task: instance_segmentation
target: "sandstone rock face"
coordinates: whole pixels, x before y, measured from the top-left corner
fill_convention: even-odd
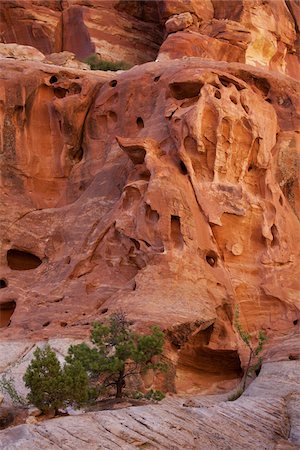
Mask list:
[[[142,389],[158,388],[186,396],[165,399],[164,404],[54,420],[37,425],[33,423],[0,433],[1,448],[109,448],[198,449],[294,449],[299,447],[300,269],[300,175],[299,26],[299,4],[293,0],[198,0],[158,1],[92,0],[34,1],[4,0],[0,9],[0,69],[1,73],[0,116],[0,372],[12,374],[22,395],[26,395],[22,377],[37,345],[47,338],[62,362],[69,345],[87,338],[93,320],[105,320],[114,312],[124,310],[136,330],[146,332],[151,324],[159,324],[165,332],[165,355],[171,367],[167,375],[156,377],[150,372],[140,380]],[[261,328],[268,334],[262,371],[237,402],[227,403],[227,392],[237,387],[248,359],[247,350],[232,326],[235,307],[239,307],[241,325],[255,337]],[[104,59],[123,60],[136,64],[151,61],[125,72],[91,72],[81,60],[95,51]],[[221,393],[219,397],[199,397],[195,394]]]
[[[0,44],[0,58],[11,58],[21,60],[26,60],[41,61],[45,59],[44,55],[39,51],[36,48],[24,45],[12,44]]]
[[[138,64],[155,59],[162,41],[162,26],[158,20],[158,7],[155,1],[140,2],[117,0],[65,0],[61,1],[53,0],[2,0],[0,11],[0,42],[7,43],[17,43],[35,47],[45,54],[64,51],[74,52],[77,58],[82,59],[94,53],[98,53],[104,60],[124,60],[129,63]]]
[[[162,46],[158,57],[160,60],[167,58],[173,59],[185,56],[194,56],[206,59],[212,59],[242,62],[259,67],[264,66],[271,70],[282,72],[299,79],[299,25],[300,9],[297,1],[271,0],[266,1],[240,0],[229,1],[217,0],[209,0],[205,2],[181,1],[174,2],[165,0],[160,7],[164,12],[162,16],[166,23],[167,33],[171,33]],[[176,15],[183,12],[192,14],[194,19],[193,25],[189,26],[184,32],[172,34],[174,31],[183,30],[183,27],[175,27]]]
[[[232,327],[234,305],[240,305],[242,325],[252,333],[261,328],[267,330],[271,347],[273,338],[296,329],[299,318],[299,276],[300,226],[296,212],[299,199],[297,142],[299,126],[298,83],[281,75],[235,63],[213,62],[191,58],[172,62],[153,62],[122,73],[94,73],[34,62],[0,60],[1,69],[5,75],[2,94],[1,240],[1,338],[6,339],[25,337],[37,339],[54,336],[83,337],[87,335],[91,321],[104,318],[122,308],[138,329],[145,329],[151,324],[157,323],[167,332],[166,354],[176,369],[167,387],[178,392],[200,390],[207,392],[231,387],[240,376],[247,356]]]

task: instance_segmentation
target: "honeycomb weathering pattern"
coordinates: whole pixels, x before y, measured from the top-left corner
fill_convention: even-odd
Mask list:
[[[168,332],[167,356],[178,366],[178,390],[198,364],[195,353],[202,354],[209,374],[211,358],[216,357],[229,366],[227,376],[234,379],[239,373],[238,346],[231,324],[234,305],[240,304],[242,322],[251,332],[264,327],[270,337],[290,332],[298,316],[299,300],[299,220],[295,206],[299,200],[295,168],[283,155],[297,141],[298,111],[295,82],[255,69],[245,71],[244,65],[206,62],[199,59],[185,61],[149,63],[113,77],[48,66],[39,63],[19,62],[22,72],[16,71],[16,63],[7,60],[0,62],[6,72],[3,123],[2,213],[1,275],[10,285],[0,292],[2,302],[14,300],[16,305],[9,327],[0,330],[4,338],[14,337],[85,336],[92,320],[102,318],[121,308],[140,330],[156,322]],[[14,248],[33,254],[43,262],[35,269],[22,271],[8,268],[6,254]],[[208,378],[197,376],[195,383],[206,387]],[[280,98],[289,99],[289,108],[283,108]],[[289,179],[289,190],[282,187]]]

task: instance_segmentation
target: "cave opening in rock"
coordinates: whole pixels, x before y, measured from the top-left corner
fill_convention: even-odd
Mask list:
[[[0,279],[0,289],[5,288],[8,286],[7,280],[3,278],[4,279]]]
[[[15,300],[11,300],[0,304],[0,328],[4,328],[9,326],[10,324],[11,318],[13,314],[16,307],[16,303]]]
[[[142,118],[143,117],[139,117],[136,119],[136,123],[139,129],[145,128],[144,127],[144,122]]]
[[[83,158],[84,154],[83,148],[81,147],[77,148],[74,153],[74,148],[70,153],[70,157],[71,161],[75,164],[79,163]]]
[[[195,82],[188,81],[186,82],[174,82],[170,84],[170,88],[172,96],[176,99],[178,100],[182,100],[186,98],[190,98],[197,97],[200,93],[203,83],[199,81]]]
[[[69,91],[67,89],[59,87],[55,88],[54,89],[54,95],[58,98],[64,98],[67,94]]]
[[[206,259],[207,263],[212,267],[215,267],[217,265],[217,261],[218,257],[216,253],[213,251],[209,251],[206,255]]]
[[[181,173],[184,175],[187,175],[188,173],[188,172],[187,168],[185,164],[181,159],[180,161],[180,165],[179,163]]]
[[[240,378],[243,373],[241,366],[240,359],[237,351],[229,349],[212,349],[207,346],[208,334],[203,330],[193,337],[180,349],[178,363],[176,373],[176,386],[177,392],[184,392],[188,389],[189,391],[210,388],[213,384],[229,380],[234,380]]]
[[[182,234],[181,230],[181,226],[180,217],[175,215],[171,215],[171,238],[174,244],[175,248],[180,249],[182,249],[184,243]]]
[[[115,87],[117,84],[117,80],[113,80],[109,82],[109,84],[111,87]]]
[[[58,78],[54,75],[52,76],[51,77],[49,81],[52,85],[53,84],[57,82],[58,80]]]
[[[37,268],[42,262],[40,258],[35,255],[31,253],[15,249],[10,249],[7,253],[7,262],[10,269],[15,270],[29,270]]]

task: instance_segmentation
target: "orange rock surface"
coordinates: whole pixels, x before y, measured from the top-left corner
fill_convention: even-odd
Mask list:
[[[158,19],[158,8],[156,2],[151,0],[146,2],[117,0],[10,0],[2,0],[0,8],[0,42],[7,43],[15,42],[20,44],[33,46],[45,54],[63,51],[69,51],[75,53],[77,57],[83,59],[94,53],[98,53],[104,60],[124,60],[133,64],[140,64],[155,59],[162,41],[162,31]]]
[[[242,325],[251,333],[263,328],[268,335],[270,349],[275,338],[298,333],[300,299],[299,146],[300,113],[299,82],[292,77],[296,55],[290,53],[296,44],[297,35],[294,21],[296,2],[233,2],[198,2],[152,2],[142,12],[139,2],[118,2],[118,15],[148,20],[147,31],[152,11],[157,11],[159,28],[167,20],[174,31],[165,38],[156,61],[138,66],[126,72],[91,72],[33,61],[0,59],[1,81],[1,187],[0,306],[2,339],[64,337],[85,337],[92,321],[101,319],[120,309],[124,310],[137,329],[145,330],[150,324],[159,324],[166,332],[166,354],[177,370],[170,384],[179,392],[196,389],[204,391],[229,387],[241,374],[247,355],[232,326],[234,307],[239,304]],[[88,2],[62,2],[58,12],[49,1],[48,15],[69,17],[74,8],[87,19],[112,2],[99,2],[99,8],[91,9]],[[12,10],[23,17],[28,10],[24,7]],[[43,2],[37,2],[37,9],[46,12]],[[3,12],[13,14],[8,3]],[[88,35],[93,36],[91,24]]]

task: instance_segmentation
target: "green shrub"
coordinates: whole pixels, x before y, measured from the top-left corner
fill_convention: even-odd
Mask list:
[[[151,388],[151,390],[147,392],[144,396],[146,399],[157,401],[160,401],[164,399],[165,398],[165,394],[162,392],[158,390],[152,390]]]
[[[116,62],[103,60],[96,54],[92,54],[83,61],[87,64],[90,65],[91,70],[115,71],[120,70],[127,70],[133,67],[129,64],[123,61],[114,61]]]
[[[44,413],[52,411],[56,414],[59,408],[65,407],[68,405],[80,406],[86,402],[88,398],[88,378],[86,372],[82,366],[78,361],[74,361],[70,364],[67,364],[62,368],[55,353],[48,344],[43,349],[37,348],[34,353],[34,357],[28,367],[23,378],[26,386],[29,390],[28,398],[29,402],[36,406]]]
[[[158,361],[163,352],[164,334],[158,327],[152,327],[152,332],[148,335],[140,335],[130,330],[130,324],[126,319],[123,312],[112,315],[107,324],[103,324],[98,322],[93,323],[91,335],[92,347],[84,343],[70,347],[66,361],[71,364],[75,361],[79,361],[82,366],[87,372],[91,381],[95,383],[100,378],[99,388],[114,389],[116,398],[121,398],[126,385],[126,381],[129,376],[137,376],[151,368],[155,370],[166,370],[165,365]],[[159,359],[154,364],[153,360],[154,356]]]
[[[21,396],[17,391],[15,387],[13,378],[6,375],[3,375],[0,380],[0,390],[4,393],[8,394],[12,401],[16,406],[23,406],[27,405],[27,403],[26,399]]]
[[[239,318],[239,309],[237,305],[234,313],[234,318],[233,323],[234,327],[242,340],[249,350],[248,361],[244,373],[242,381],[242,386],[233,394],[227,399],[231,401],[235,400],[241,396],[244,391],[246,387],[247,378],[253,374],[257,370],[261,367],[262,362],[262,358],[259,356],[263,349],[264,345],[267,340],[267,336],[263,330],[258,330],[257,341],[256,347],[252,341],[252,336],[242,328]]]

